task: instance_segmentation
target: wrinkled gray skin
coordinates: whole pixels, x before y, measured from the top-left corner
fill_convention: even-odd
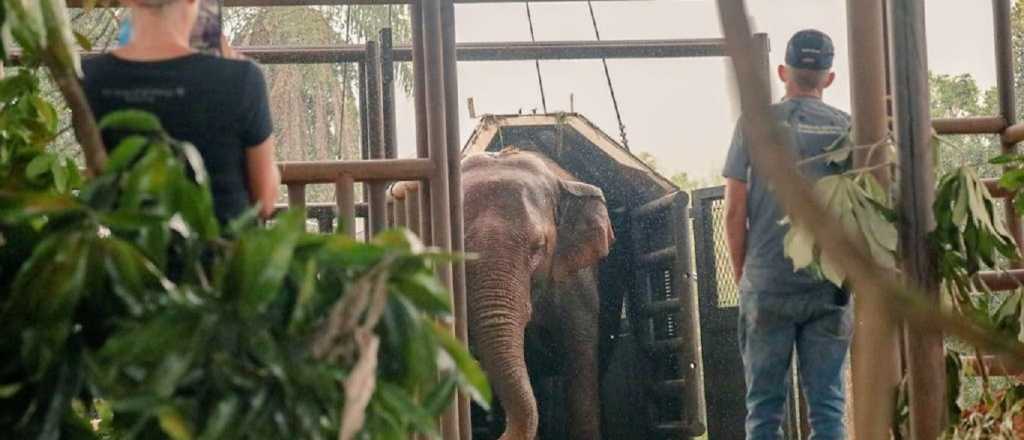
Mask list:
[[[507,150],[501,153],[470,155],[462,161],[464,194],[466,251],[477,254],[478,259],[467,263],[467,294],[469,327],[472,344],[506,413],[506,429],[502,440],[534,440],[538,425],[537,405],[530,383],[524,356],[524,338],[552,338],[556,357],[563,361],[566,384],[569,436],[574,439],[600,439],[600,414],[598,380],[598,322],[599,302],[596,277],[597,263],[609,253],[614,237],[603,195],[599,188],[580,182],[547,158],[530,152]]]

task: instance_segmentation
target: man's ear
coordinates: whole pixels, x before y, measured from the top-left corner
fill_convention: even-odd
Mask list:
[[[822,88],[826,88],[830,87],[833,83],[835,79],[836,76],[834,71],[830,71]]]
[[[788,80],[788,71],[785,65],[781,64],[779,64],[777,68],[777,74],[781,82],[786,83]]]

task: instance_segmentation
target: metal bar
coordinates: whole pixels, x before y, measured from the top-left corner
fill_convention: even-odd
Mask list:
[[[701,343],[700,320],[697,298],[693,293],[693,279],[689,276],[691,268],[691,242],[689,208],[690,199],[686,192],[676,192],[669,218],[671,231],[676,249],[672,273],[672,291],[680,303],[678,333],[683,340],[678,352],[681,370],[680,377],[689,385],[682,397],[681,419],[685,428],[685,433],[690,436],[698,436],[706,432],[707,422],[703,374],[703,359],[701,353]]]
[[[1004,271],[985,271],[978,273],[977,278],[981,281],[992,291],[1005,291],[1014,290],[1024,286],[1024,269],[1013,269]]]
[[[483,42],[458,44],[456,52],[458,61],[514,61],[592,59],[639,59],[662,58],[725,57],[724,39],[667,39],[661,40],[548,41],[544,42]],[[238,52],[263,64],[311,64],[334,63],[359,63],[366,59],[365,48],[361,45],[315,46],[299,46],[281,45],[277,46],[254,46],[235,48]],[[409,62],[413,60],[412,47],[407,45],[393,47],[393,62]],[[20,52],[14,51],[11,55],[12,63],[17,63]],[[95,50],[81,53],[86,57],[98,54]],[[754,36],[767,38],[765,33]]]
[[[392,32],[390,28],[380,30],[380,60],[381,82],[381,96],[383,107],[383,135],[384,157],[390,159],[397,158],[396,140],[397,136],[395,106],[395,87],[394,83],[395,71],[393,56],[393,49]]]
[[[365,160],[370,159],[369,142],[369,129],[367,100],[366,63],[364,58],[357,63],[359,80],[358,85],[359,101],[360,139],[360,159]],[[369,188],[366,184],[361,184],[361,199],[364,203],[369,201]],[[368,239],[369,228],[363,227],[363,239]],[[365,57],[365,44],[362,48]]]
[[[289,208],[302,210],[304,213],[306,209],[305,191],[306,187],[304,184],[297,184],[293,183],[287,185],[288,193],[288,202]]]
[[[642,310],[641,313],[646,316],[650,316],[667,313],[678,313],[681,309],[681,302],[677,297],[661,301],[651,302],[645,305]]]
[[[1010,0],[993,0],[994,27],[997,82],[1000,114],[1008,127],[1014,126],[1017,122],[1015,89],[1013,36],[1012,17],[1012,6]],[[1024,232],[1020,218],[1013,203],[1004,204],[1006,222],[1010,233],[1016,241],[1018,248],[1024,250]],[[1002,142],[1002,154],[1013,153],[1017,151],[1016,142],[1007,139]],[[1013,266],[1020,267],[1024,266],[1024,261],[1015,261]]]
[[[410,7],[409,17],[412,17],[411,24],[412,52],[414,80],[415,130],[416,137],[417,157],[426,159],[430,156],[429,152],[427,132],[426,80],[424,73],[423,28],[421,20],[421,8],[419,3],[413,3]],[[418,229],[419,235],[426,245],[432,245],[433,237],[431,219],[432,219],[430,185],[424,180],[419,186],[420,227]]]
[[[392,198],[393,210],[392,217],[393,215],[393,226],[398,227],[407,228],[408,224],[407,215],[407,197],[402,197],[400,198]]]
[[[942,118],[933,119],[932,124],[937,133],[941,135],[974,134],[1001,134],[1006,128],[1006,122],[1004,118],[1000,116],[993,117]]]
[[[455,16],[453,0],[442,0],[440,4],[443,75],[445,98],[445,121],[447,152],[448,183],[450,210],[451,246],[453,252],[461,254],[464,250],[464,234],[463,195],[461,171],[461,146],[459,116],[459,97],[457,59],[457,45],[455,33]],[[452,263],[452,275],[456,337],[467,348],[469,342],[468,333],[466,287],[466,271],[464,261],[459,260]],[[458,393],[459,431],[461,440],[472,440],[472,426],[470,402],[466,393]]]
[[[1001,139],[1004,144],[1015,144],[1024,141],[1024,123],[1017,123],[1007,127],[1002,134],[1002,138]]]
[[[853,438],[888,438],[893,411],[891,399],[878,399],[877,395],[892,395],[900,380],[899,323],[888,311],[886,304],[878,297],[867,295],[855,295],[854,302],[855,329],[851,346],[852,402]],[[887,69],[884,30],[884,0],[847,0],[848,38],[848,56],[850,63],[851,106],[853,115],[852,132],[853,142],[858,145],[869,145],[879,142],[889,134],[886,94]],[[882,168],[876,175],[887,188],[890,181],[887,168]],[[856,154],[856,167],[866,166],[867,155]],[[888,159],[879,153],[873,160],[879,163]]]
[[[329,6],[352,5],[397,5],[414,4],[416,0],[224,0],[224,6],[231,7],[272,7],[295,6]],[[486,4],[517,3],[523,0],[455,0],[455,3],[464,4]],[[585,0],[530,0],[536,3],[559,3],[580,2]],[[96,7],[119,6],[118,0],[101,1],[96,2]],[[68,7],[77,8],[82,8],[86,0],[67,0]],[[592,0],[596,2],[639,2],[648,0]]]
[[[641,206],[634,211],[633,215],[641,217],[646,217],[656,213],[670,209],[675,199],[675,194],[673,193],[647,203]]]
[[[353,176],[347,174],[343,174],[336,179],[336,198],[338,210],[338,225],[339,231],[351,237],[355,237],[355,205],[354,182]]]
[[[420,186],[418,182],[411,182],[414,184],[406,190],[405,204],[407,223],[407,228],[415,234],[419,236],[421,223],[419,187]]]
[[[434,173],[434,165],[429,159],[393,159],[391,160],[340,161],[308,161],[282,162],[278,164],[283,182],[290,184],[313,184],[334,183],[340,175],[345,174],[360,182],[373,181],[400,180],[412,180],[425,179]]]
[[[677,250],[675,246],[674,246],[639,255],[637,259],[639,263],[646,266],[655,265],[659,265],[672,260],[677,256]]]
[[[382,77],[379,48],[376,42],[369,40],[366,44],[367,59],[365,63],[365,80],[366,112],[368,147],[369,159],[385,159],[385,139],[383,115],[382,88]],[[368,184],[370,214],[368,231],[371,237],[387,229],[386,183],[382,182],[372,182]]]
[[[1002,356],[991,355],[987,355],[983,357],[988,376],[1019,376],[1024,374],[1024,365],[1022,365]],[[967,371],[973,371],[976,376],[981,367],[976,356],[962,356],[961,359]]]
[[[422,33],[424,92],[424,101],[426,112],[426,132],[430,158],[434,163],[434,173],[429,180],[431,199],[433,245],[445,252],[450,252],[452,248],[451,234],[452,230],[449,184],[449,173],[447,155],[448,146],[446,132],[447,111],[446,106],[444,48],[442,33],[441,0],[421,0],[419,3],[421,16],[412,19],[422,19]],[[455,397],[442,416],[442,429],[447,440],[459,439],[459,406]],[[452,292],[451,304],[455,304],[451,264],[438,264],[438,272],[442,285]],[[449,332],[456,333],[455,323],[448,322]]]
[[[935,224],[932,208],[935,184],[929,108],[929,93],[924,5],[922,0],[890,1],[892,74],[895,138],[899,147],[900,247],[903,256],[901,264],[907,282],[918,287],[928,301],[938,303],[940,299],[935,259],[929,245],[928,236]],[[905,334],[910,406],[910,424],[911,438],[917,440],[940,438],[945,418],[946,387],[943,336],[941,332],[906,329]]]

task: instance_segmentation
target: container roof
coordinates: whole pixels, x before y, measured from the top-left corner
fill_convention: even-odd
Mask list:
[[[538,152],[551,159],[582,181],[597,186],[603,190],[610,206],[632,208],[679,190],[671,181],[658,173],[587,119],[578,113],[560,113],[554,114],[506,115],[485,115],[480,119],[480,123],[468,140],[462,153],[495,152],[514,147],[522,150]]]

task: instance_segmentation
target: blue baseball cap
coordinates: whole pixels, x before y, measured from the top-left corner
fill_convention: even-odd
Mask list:
[[[787,46],[785,61],[787,65],[800,69],[815,70],[828,70],[832,68],[834,56],[834,48],[831,38],[823,32],[813,29],[806,29],[798,32],[791,37]]]

